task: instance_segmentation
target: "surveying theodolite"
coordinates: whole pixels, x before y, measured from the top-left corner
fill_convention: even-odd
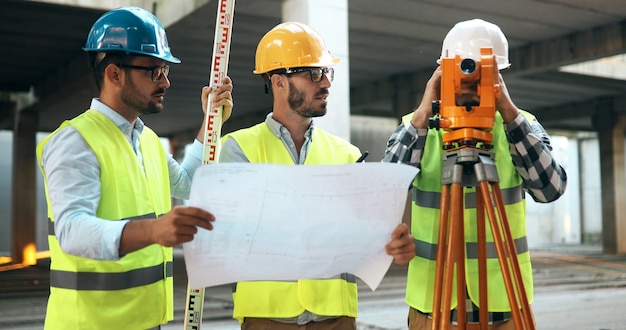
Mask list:
[[[487,257],[485,212],[487,213],[500,267],[507,293],[515,329],[535,329],[534,319],[527,297],[517,257],[517,252],[509,226],[492,149],[493,137],[491,133],[495,120],[496,104],[500,91],[498,68],[492,48],[480,48],[480,61],[459,56],[439,59],[442,70],[441,85],[441,99],[432,103],[433,116],[429,120],[429,128],[444,129],[442,136],[443,142],[442,186],[440,209],[440,220],[433,305],[432,329],[448,329],[450,325],[450,313],[454,273],[456,264],[457,317],[458,329],[488,329]],[[464,187],[476,187],[476,211],[478,243],[479,324],[468,324],[466,317],[466,292],[465,265],[466,251],[464,227]],[[479,100],[457,105],[457,98],[461,93],[461,89],[468,86],[475,89]]]

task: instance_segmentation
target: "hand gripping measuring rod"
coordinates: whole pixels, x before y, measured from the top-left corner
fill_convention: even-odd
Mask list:
[[[216,20],[211,72],[208,84],[214,88],[218,85],[222,83],[222,79],[227,75],[228,64],[231,40],[234,12],[235,0],[219,0],[217,7],[217,15]],[[205,119],[206,127],[203,141],[203,153],[202,160],[204,165],[218,162],[219,153],[222,121],[222,113],[223,107],[212,107],[215,90],[208,95],[207,109]],[[205,288],[191,288],[188,284],[185,311],[185,316],[184,325],[186,330],[197,330],[201,329],[203,307],[205,292]]]

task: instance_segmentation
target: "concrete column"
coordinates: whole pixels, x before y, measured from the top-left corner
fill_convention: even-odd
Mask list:
[[[14,263],[22,263],[28,265],[36,264],[36,247],[35,243],[36,233],[36,184],[35,180],[36,162],[36,135],[38,115],[35,111],[18,111],[16,115],[13,143],[12,186],[11,220],[12,226],[11,236],[12,240],[11,249],[11,256]]]
[[[600,149],[601,189],[603,195],[602,202],[602,221],[603,249],[605,253],[620,254],[626,253],[626,202],[626,182],[625,149],[626,116],[616,114],[610,109],[600,109],[597,119]]]
[[[348,0],[283,0],[282,13],[283,21],[297,21],[308,25],[320,33],[327,47],[333,55],[340,58],[341,62],[333,67],[335,71],[335,78],[330,89],[328,112],[324,117],[314,119],[316,125],[331,133],[346,139],[350,139],[350,120],[349,61],[348,28]]]

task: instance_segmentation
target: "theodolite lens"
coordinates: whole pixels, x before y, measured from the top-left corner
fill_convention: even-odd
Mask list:
[[[460,71],[467,75],[472,74],[476,69],[476,62],[472,59],[468,59],[463,59],[460,64]]]

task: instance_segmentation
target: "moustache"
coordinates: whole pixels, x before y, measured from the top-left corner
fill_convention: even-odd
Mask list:
[[[318,96],[324,96],[329,95],[329,91],[328,88],[321,88],[319,92],[315,95]]]

